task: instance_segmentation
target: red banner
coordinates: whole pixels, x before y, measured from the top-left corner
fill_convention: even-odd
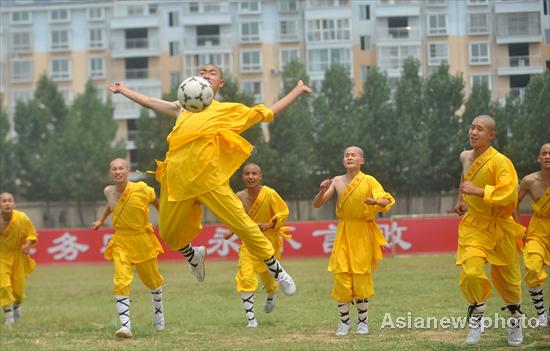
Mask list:
[[[454,217],[410,218],[405,217],[393,220],[385,219],[377,221],[388,243],[384,250],[387,255],[392,251],[398,254],[409,254],[455,252],[457,244],[457,229],[460,218]],[[39,233],[39,243],[32,253],[38,263],[70,263],[101,262],[105,261],[103,253],[114,231],[113,229],[104,229],[97,231],[86,229],[41,229]],[[335,238],[337,221],[322,221],[318,222],[289,222],[291,239],[284,239],[284,257],[304,257],[325,256],[330,254]],[[235,235],[227,240],[222,239],[229,231],[224,225],[205,225],[201,234],[193,241],[193,245],[204,245],[207,249],[209,259],[236,259],[239,248],[239,240]],[[181,255],[169,249],[161,239],[166,252],[159,256],[159,260],[181,259]]]

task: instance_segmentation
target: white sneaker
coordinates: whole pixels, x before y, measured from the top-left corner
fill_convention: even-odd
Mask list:
[[[338,336],[344,336],[348,335],[348,334],[351,329],[351,328],[350,324],[344,323],[341,322],[338,326],[335,335]]]
[[[132,336],[131,329],[127,327],[123,326],[121,328],[116,331],[115,335],[120,338],[132,338]]]
[[[198,281],[200,282],[204,281],[205,277],[205,259],[207,254],[206,249],[204,246],[194,247],[196,258],[197,256],[198,262],[196,266],[190,265],[192,264],[189,265],[191,273],[195,276]]]
[[[296,293],[296,285],[292,278],[291,277],[287,272],[283,270],[281,273],[279,273],[277,281],[282,291],[287,295],[292,295]]]
[[[21,306],[16,307],[18,308],[14,308],[13,314],[14,318],[15,321],[19,320],[21,317]]]
[[[255,318],[253,319],[248,321],[247,328],[257,328],[258,324],[257,320]]]
[[[264,306],[264,312],[267,313],[271,313],[273,310],[275,306],[275,301],[276,295],[274,294],[270,296],[266,296],[266,298]]]
[[[540,327],[547,327],[548,325],[548,313],[543,313],[537,317],[539,324]]]
[[[511,317],[516,320],[515,321],[515,325],[513,326],[509,326],[508,331],[508,345],[511,346],[518,346],[522,344],[523,340],[523,332],[521,322],[521,318],[517,318]]]
[[[368,334],[369,330],[368,329],[368,324],[364,322],[359,322],[357,325],[357,327],[356,334],[363,335]]]
[[[14,312],[12,311],[8,312],[5,312],[5,315],[4,324],[9,325],[13,324],[15,323]]]
[[[481,335],[484,331],[483,324],[483,317],[478,325],[470,325],[470,329],[467,337],[465,341],[465,344],[471,345],[478,344],[480,341]]]
[[[164,314],[162,313],[155,313],[153,317],[154,317],[154,326],[156,331],[159,332],[164,330],[165,326]]]

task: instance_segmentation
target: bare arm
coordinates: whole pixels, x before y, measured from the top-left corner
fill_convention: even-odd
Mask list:
[[[122,82],[116,82],[107,87],[111,92],[115,94],[120,94],[126,97],[136,103],[144,107],[165,115],[176,117],[178,117],[182,110],[182,108],[176,100],[172,102],[147,96],[141,93],[136,91],[129,88]]]
[[[271,106],[270,109],[273,113],[274,116],[281,112],[289,106],[300,97],[303,93],[307,94],[312,92],[312,89],[304,84],[303,81],[300,80],[294,88],[285,96]]]
[[[112,212],[111,208],[107,205],[101,217],[97,220],[93,222],[91,226],[93,230],[97,230],[103,224],[106,219]]]
[[[332,179],[327,179],[320,183],[320,191],[315,197],[313,201],[313,205],[315,208],[319,208],[325,204],[334,194],[335,192],[335,188],[334,183]]]
[[[462,183],[463,185],[464,179],[463,172],[461,172],[460,182],[459,186],[459,190],[457,200],[455,207],[453,211],[460,216],[464,215],[466,212],[466,206],[461,189]],[[465,152],[460,153],[460,160],[462,164],[464,164]]]
[[[517,206],[514,212],[513,216],[516,221],[516,222],[521,223],[520,219],[521,217],[519,206],[521,202],[524,198],[530,191],[530,184],[529,179],[528,177],[524,177],[520,183],[518,194],[518,201]]]

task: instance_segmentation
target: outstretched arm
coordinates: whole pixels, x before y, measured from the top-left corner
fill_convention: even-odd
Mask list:
[[[107,87],[111,92],[115,94],[119,94],[123,95],[134,102],[146,108],[152,109],[154,111],[169,116],[178,117],[182,110],[182,108],[176,100],[172,102],[147,96],[141,93],[136,91],[129,88],[122,82],[116,82]]]
[[[107,205],[101,217],[97,220],[93,222],[91,226],[93,230],[95,230],[99,229],[106,219],[112,212],[111,208]]]
[[[333,179],[327,179],[320,183],[320,191],[315,197],[313,201],[313,205],[315,208],[319,208],[325,204],[334,194],[335,190],[334,183]]]
[[[294,88],[285,96],[271,106],[270,109],[273,113],[274,117],[285,109],[289,106],[295,101],[304,93],[308,94],[312,92],[312,89],[304,84],[301,79]]]

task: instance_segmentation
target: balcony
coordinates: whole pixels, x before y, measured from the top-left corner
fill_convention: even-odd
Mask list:
[[[219,49],[225,49],[230,50],[232,46],[231,36],[227,34],[221,34],[219,35],[204,35],[186,36],[184,39],[184,46],[187,51],[195,51],[206,52],[211,51],[208,49],[215,49],[212,51],[219,51]]]
[[[507,13],[530,12],[540,12],[542,9],[542,7],[539,0],[520,0],[516,1],[496,1],[494,5],[496,14]]]
[[[410,27],[394,27],[378,28],[376,31],[377,40],[379,45],[394,45],[399,42],[410,43],[416,41],[419,45],[420,39],[420,32],[418,28],[414,28],[409,26]]]
[[[115,17],[111,19],[111,30],[123,29],[146,28],[158,28],[160,25],[160,21],[158,15],[136,15],[138,16],[119,17]]]
[[[420,12],[421,6],[419,6],[420,2],[416,0],[379,0],[375,12],[375,17],[388,17],[407,16],[405,17],[414,16],[420,16]]]
[[[497,59],[497,75],[502,76],[517,75],[536,74],[540,74],[544,72],[542,64],[541,58],[536,56],[511,56],[506,59]]]
[[[114,94],[112,97],[114,112],[113,118],[116,120],[125,119],[134,119],[139,117],[142,107],[119,94]],[[128,80],[125,82],[128,87],[145,95],[153,97],[160,98],[162,94],[161,87],[161,80],[159,79],[153,80],[150,79],[146,80]],[[116,72],[119,76],[123,76],[125,72]]]
[[[111,56],[114,58],[143,57],[154,56],[160,56],[160,50],[158,41],[153,41],[148,38],[144,37],[145,38],[130,38],[117,41],[113,42],[113,47],[111,51]]]
[[[542,41],[542,37],[540,21],[540,13],[513,13],[511,14],[503,14],[497,15],[496,22],[496,44],[502,44],[519,43],[540,42]]]

